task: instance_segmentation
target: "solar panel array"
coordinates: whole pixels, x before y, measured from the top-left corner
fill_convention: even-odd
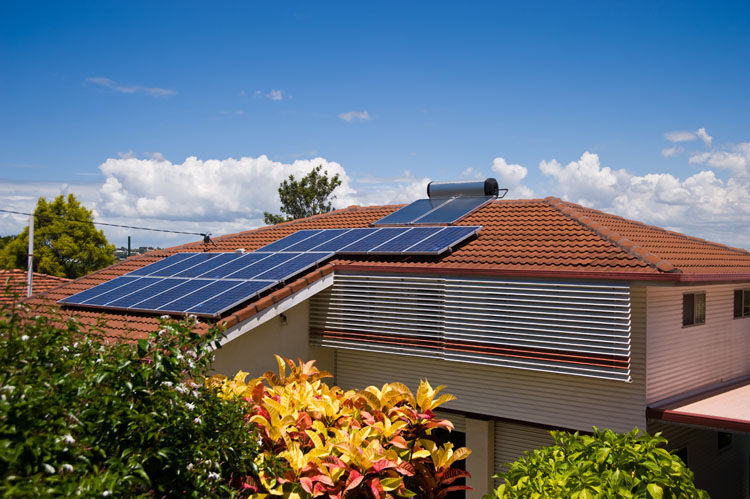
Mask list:
[[[418,225],[453,224],[495,198],[494,196],[463,196],[461,197],[420,199],[404,207],[377,221],[372,225]]]
[[[476,233],[481,227],[422,227],[301,230],[251,253],[179,253],[59,301],[62,304],[107,309],[165,313],[187,313],[204,316],[215,317],[331,257],[336,253],[378,255],[438,255]]]

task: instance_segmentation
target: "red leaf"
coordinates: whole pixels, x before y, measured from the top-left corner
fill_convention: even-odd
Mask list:
[[[361,483],[364,478],[364,476],[360,474],[357,470],[351,470],[346,482],[346,487],[345,491],[351,490],[357,487]]]
[[[416,473],[415,472],[414,468],[409,462],[403,461],[395,468],[398,470],[404,475],[407,476],[412,476]]]
[[[312,420],[309,414],[305,412],[299,412],[296,425],[299,430],[303,432],[308,428],[312,426]]]
[[[470,477],[470,475],[467,471],[454,468],[449,468],[444,471],[438,474],[438,478],[441,483],[446,485],[451,483],[460,478]]]
[[[306,493],[310,494],[314,493],[313,492],[313,487],[314,487],[312,479],[310,477],[306,477],[302,476],[304,477],[299,477],[299,481],[301,486]]]
[[[375,472],[379,472],[385,469],[394,468],[398,467],[396,463],[387,459],[381,459],[372,463],[372,468]]]
[[[395,436],[387,443],[401,449],[404,449],[409,448],[408,447],[404,438],[400,436]]]
[[[385,492],[380,481],[376,476],[370,480],[368,480],[370,489],[375,497],[379,499],[385,496]]]
[[[332,468],[345,468],[347,467],[346,463],[336,456],[326,456],[321,460],[323,465]]]

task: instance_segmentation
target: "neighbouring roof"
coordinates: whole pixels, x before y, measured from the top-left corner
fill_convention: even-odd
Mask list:
[[[245,305],[224,317],[228,326],[232,326],[310,284],[335,269],[357,271],[439,273],[444,274],[542,277],[690,282],[723,282],[741,280],[750,282],[750,255],[747,251],[665,230],[554,198],[524,200],[495,200],[465,218],[458,225],[482,225],[479,236],[463,244],[447,255],[439,258],[419,256],[391,257],[378,256],[336,257],[321,267],[253,302]],[[364,227],[402,206],[352,207],[317,216],[216,238],[216,247],[197,242],[133,257],[32,298],[31,303],[54,302],[178,252],[213,251],[230,252],[240,248],[252,251],[301,229],[353,228]],[[103,315],[113,336],[140,337],[158,327],[158,320],[153,315],[77,309],[73,311],[81,320],[92,322]]]
[[[26,270],[16,269],[10,270],[0,270],[0,289],[2,289],[0,296],[0,305],[11,303],[25,298],[27,294],[27,282],[28,274]],[[70,279],[33,272],[33,290],[34,294],[42,293],[67,282],[71,281]]]
[[[648,417],[675,423],[714,428],[750,433],[750,379],[743,378],[734,382],[730,382],[719,388],[713,389],[664,404],[659,404],[654,407],[649,407],[647,413]]]

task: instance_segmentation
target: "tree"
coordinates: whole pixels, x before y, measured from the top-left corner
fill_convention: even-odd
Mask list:
[[[35,211],[34,244],[34,267],[39,272],[60,277],[76,278],[114,263],[115,246],[109,244],[102,231],[95,228],[91,211],[82,206],[73,194],[69,194],[66,200],[62,194],[49,203],[45,198],[39,198]],[[27,269],[28,235],[28,227],[5,247],[0,254],[0,266],[9,269]]]
[[[269,224],[276,224],[331,211],[332,207],[331,200],[335,198],[332,193],[341,183],[338,173],[329,178],[326,170],[321,175],[322,165],[318,165],[299,181],[295,180],[294,175],[290,175],[288,179],[281,183],[278,190],[282,205],[280,210],[287,216],[264,212],[264,223]]]
[[[551,432],[556,444],[526,454],[510,464],[508,471],[494,476],[506,481],[491,494],[485,494],[484,499],[509,499],[539,497],[578,498],[582,499],[612,497],[653,499],[686,497],[695,498],[709,498],[706,492],[695,487],[692,472],[679,458],[662,447],[667,441],[658,433],[653,436],[635,429],[624,435],[608,430],[601,431],[594,427],[594,434],[589,436],[556,431]]]

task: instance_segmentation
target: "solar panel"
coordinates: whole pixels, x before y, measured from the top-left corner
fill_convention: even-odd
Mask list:
[[[251,298],[275,285],[275,281],[254,280],[250,281],[241,282],[236,286],[223,293],[213,296],[209,296],[203,301],[197,303],[187,310],[189,313],[200,314],[209,314],[216,310],[224,311],[237,305]],[[182,307],[188,304],[175,303],[170,305]],[[177,313],[184,308],[178,308]],[[203,295],[203,290],[201,290],[201,295]]]
[[[399,225],[403,225],[411,223],[415,220],[449,201],[451,198],[443,198],[441,199],[421,199],[413,202],[405,207],[400,209],[377,221],[372,225],[386,225],[390,224]]]
[[[282,251],[291,246],[320,232],[320,230],[301,230],[292,234],[259,249],[256,251],[273,252]]]
[[[412,222],[416,224],[451,224],[459,220],[493,199],[493,197],[478,197],[460,197],[456,198],[418,219]]]
[[[371,249],[368,253],[401,253],[405,251],[410,247],[426,238],[431,236],[442,230],[444,227],[416,227],[418,228],[395,229],[402,232],[384,243]]]
[[[380,228],[378,229],[372,229],[372,232],[359,240],[340,249],[339,251],[343,253],[366,253],[399,235],[409,229],[401,228]]]
[[[64,304],[149,312],[192,313],[214,317],[291,277],[333,256],[336,252],[367,254],[428,254],[437,255],[475,233],[480,227],[455,227],[397,227],[309,230],[299,231],[250,254],[230,253],[179,253],[60,301]]]
[[[298,243],[291,245],[283,251],[307,251],[312,250],[317,246],[335,239],[337,237],[349,231],[351,229],[329,229],[325,230],[322,230],[318,233]]]
[[[145,289],[162,280],[154,278],[142,277],[117,288],[94,297],[86,301],[85,304],[102,306],[137,291]]]
[[[334,254],[333,252],[323,253],[315,253],[309,252],[307,253],[299,253],[292,258],[273,268],[256,276],[255,279],[262,279],[280,281],[287,277],[298,273],[309,268],[314,265],[326,259]]]
[[[495,198],[494,196],[467,196],[463,197],[443,198],[420,199],[373,223],[374,226],[385,225],[446,225],[453,224]]]
[[[68,297],[59,301],[62,303],[70,303],[81,304],[94,297],[108,292],[122,286],[139,279],[139,277],[129,277],[134,274],[132,272],[126,276],[122,276],[98,285]]]
[[[482,227],[474,226],[454,226],[452,227],[445,227],[440,231],[432,236],[428,237],[408,248],[407,253],[414,253],[440,254],[468,238],[477,232]]]
[[[343,248],[357,241],[370,234],[377,229],[365,228],[356,228],[349,230],[345,233],[337,237],[314,248],[314,251],[339,251]]]

